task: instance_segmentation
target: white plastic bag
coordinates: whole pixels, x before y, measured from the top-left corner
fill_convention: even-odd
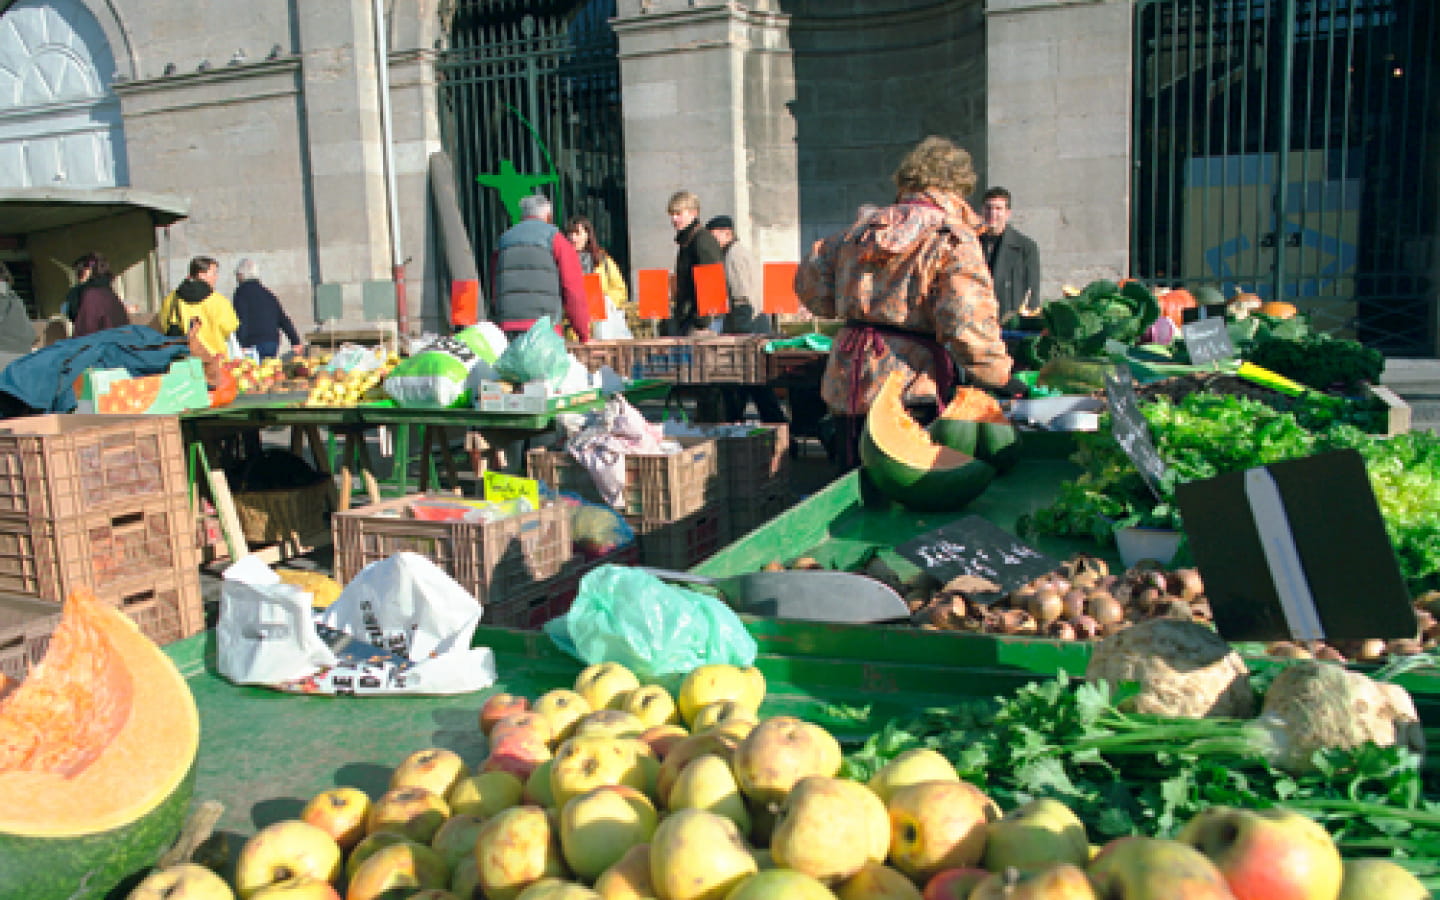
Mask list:
[[[312,595],[294,586],[282,583],[272,570],[257,557],[249,555],[225,570],[223,577],[220,614],[216,629],[218,669],[223,676],[238,684],[276,684],[308,676],[336,663],[335,655],[316,633],[313,622]]]

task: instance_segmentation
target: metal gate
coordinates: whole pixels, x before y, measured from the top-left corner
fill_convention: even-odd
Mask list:
[[[499,235],[511,224],[518,198],[538,190],[555,202],[557,226],[569,215],[584,215],[593,222],[598,240],[626,272],[629,260],[617,42],[608,21],[616,15],[616,0],[454,0],[449,25],[449,46],[438,59],[442,141],[455,166],[460,207],[485,284],[489,284],[490,257]]]
[[[1440,115],[1436,115],[1439,12],[1435,0],[1137,0],[1135,17],[1132,266],[1136,276],[1163,284],[1216,283],[1227,296],[1238,288],[1293,301],[1327,332],[1353,336],[1393,356],[1436,354],[1437,181],[1440,177]]]

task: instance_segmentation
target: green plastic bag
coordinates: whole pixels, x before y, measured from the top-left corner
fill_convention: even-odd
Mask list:
[[[644,571],[626,566],[604,565],[586,574],[568,614],[545,623],[544,630],[561,649],[588,665],[606,661],[620,662],[644,679],[684,673],[704,664],[752,665],[758,646],[736,614],[720,599],[665,583]]]
[[[805,350],[825,352],[830,352],[833,345],[833,338],[827,335],[819,333],[808,333],[792,338],[771,340],[766,343],[764,347],[765,352],[774,352],[778,350]]]
[[[510,342],[494,364],[496,370],[505,380],[520,384],[532,381],[559,381],[567,374],[570,364],[567,348],[564,339],[557,334],[549,316],[542,316],[522,335]]]

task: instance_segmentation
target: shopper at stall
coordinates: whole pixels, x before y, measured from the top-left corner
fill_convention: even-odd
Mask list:
[[[278,354],[281,331],[289,341],[291,350],[299,354],[303,349],[303,344],[288,314],[274,293],[260,282],[257,264],[245,257],[237,265],[235,273],[237,284],[233,300],[234,309],[240,324],[236,332],[236,339],[242,349],[253,349],[261,359],[272,358]]]
[[[84,265],[90,274],[80,286],[79,299],[71,337],[83,337],[108,329],[130,324],[129,316],[124,305],[112,287],[114,277],[107,259],[99,253],[90,253],[84,258]]]
[[[592,222],[584,216],[572,216],[566,221],[564,233],[576,249],[584,275],[598,274],[606,305],[606,319],[591,322],[593,335],[598,340],[627,339],[634,337],[631,320],[639,322],[634,303],[629,303],[627,286],[617,263],[597,240]]]
[[[208,352],[222,358],[229,356],[228,341],[239,325],[239,320],[229,299],[215,291],[214,287],[218,280],[219,266],[215,259],[207,256],[196,256],[190,261],[187,278],[162,302],[159,322],[167,335],[182,336],[188,333],[192,320],[200,320],[198,339]]]
[[[708,326],[708,321],[698,316],[694,266],[723,262],[723,252],[712,235],[699,222],[700,200],[693,192],[679,191],[672,195],[667,204],[667,213],[676,232],[677,253],[672,284],[671,317],[664,325],[668,336],[688,336]]]
[[[981,213],[985,226],[980,239],[992,280],[1002,323],[1014,315],[1026,315],[1042,306],[1040,294],[1040,259],[1035,241],[1009,224],[1012,214],[1012,195],[1005,187],[995,186],[983,194]]]
[[[761,298],[760,268],[747,248],[736,239],[733,219],[727,215],[718,215],[710,219],[705,226],[723,251],[729,309],[720,321],[724,334],[768,334],[774,332],[773,317],[759,312]],[[724,399],[726,420],[732,422],[742,421],[747,404],[753,400],[762,421],[766,423],[779,423],[788,421],[773,389],[768,384],[733,384],[721,386]]]
[[[853,225],[816,243],[796,274],[796,292],[806,307],[817,315],[846,320],[836,337],[822,382],[822,394],[837,423],[836,461],[843,469],[855,466],[861,423],[886,376],[897,371],[907,379],[906,402],[918,419],[932,418],[959,382],[971,382],[1010,395],[1024,394],[1025,385],[1010,378],[1012,363],[1001,337],[990,276],[977,235],[981,221],[964,199],[975,187],[976,178],[968,152],[943,137],[926,137],[903,159],[894,176],[897,192],[895,203],[861,215]]]
[[[559,331],[566,320],[582,342],[590,341],[591,327],[579,257],[570,241],[552,224],[553,206],[546,196],[535,194],[520,199],[522,219],[502,234],[491,260],[493,317],[502,330],[510,337],[525,333],[539,318],[548,316]]]
[[[80,294],[83,288],[83,284],[89,279],[93,262],[93,255],[88,253],[77,258],[71,267],[73,274],[72,286],[68,289],[61,306],[61,313],[73,324],[79,307]]]
[[[36,342],[36,333],[29,316],[22,297],[13,289],[13,280],[9,269],[0,261],[0,368],[31,350]]]

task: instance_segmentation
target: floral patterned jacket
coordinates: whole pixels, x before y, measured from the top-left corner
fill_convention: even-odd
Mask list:
[[[934,346],[923,339],[937,341],[962,368],[961,378],[995,388],[1007,382],[1013,365],[1002,340],[992,282],[977,235],[984,225],[960,195],[933,189],[900,197],[896,204],[864,214],[852,226],[817,243],[810,257],[799,267],[794,287],[803,304],[816,315],[878,325],[882,330],[867,332],[847,324],[838,334],[822,382],[822,397],[836,414],[864,415],[889,372],[902,370],[910,376],[906,402],[934,401],[938,395]],[[907,338],[902,332],[914,332],[919,339]]]

